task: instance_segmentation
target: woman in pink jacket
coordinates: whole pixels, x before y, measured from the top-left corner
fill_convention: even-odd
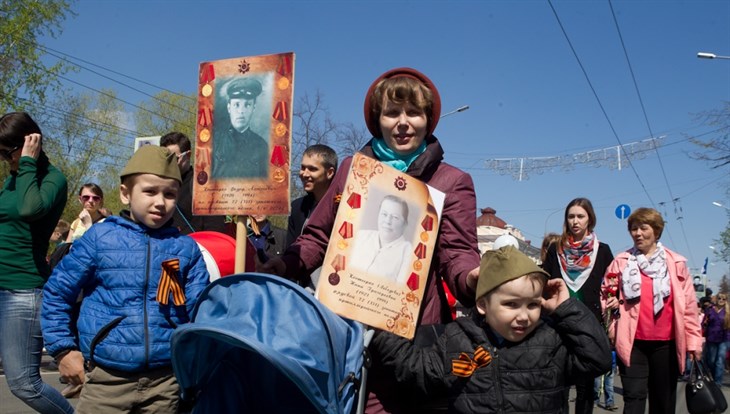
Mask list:
[[[615,345],[624,393],[624,413],[644,413],[648,393],[649,413],[675,413],[677,380],[680,372],[684,370],[685,352],[690,352],[694,358],[701,358],[702,339],[698,318],[695,293],[688,271],[685,258],[666,248],[659,242],[664,226],[664,220],[658,211],[648,208],[639,208],[628,217],[628,229],[634,242],[634,247],[618,255],[607,269],[602,286],[602,304],[605,309],[616,309],[609,334]]]

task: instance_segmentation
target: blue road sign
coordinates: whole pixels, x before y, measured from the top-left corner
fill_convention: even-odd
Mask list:
[[[621,204],[616,208],[615,213],[616,217],[621,220],[627,219],[631,212],[631,208],[626,204]]]

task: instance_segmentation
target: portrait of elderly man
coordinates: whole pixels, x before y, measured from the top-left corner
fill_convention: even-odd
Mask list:
[[[393,195],[386,195],[381,202],[377,217],[377,230],[360,230],[356,235],[356,241],[350,255],[351,267],[389,280],[398,283],[405,283],[413,257],[411,243],[405,239],[404,235],[408,222],[408,204],[402,199]]]
[[[226,100],[226,107],[227,119],[218,119],[223,117],[223,111],[216,108],[215,132],[213,144],[213,153],[212,178],[246,178],[251,179],[264,178],[268,177],[268,166],[269,150],[268,141],[251,129],[251,122],[255,115],[257,99],[263,90],[262,83],[256,79],[247,77],[231,80],[220,89]]]

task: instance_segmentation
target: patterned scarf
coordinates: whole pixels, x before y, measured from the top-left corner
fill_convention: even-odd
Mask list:
[[[425,139],[417,149],[411,153],[406,155],[402,155],[397,153],[387,146],[384,139],[375,137],[372,141],[372,148],[374,153],[378,160],[399,170],[399,171],[406,172],[411,163],[426,150],[426,143]]]
[[[557,254],[561,268],[561,273],[564,280],[572,292],[577,292],[587,280],[594,266],[599,244],[598,240],[594,233],[590,233],[580,241],[574,243],[572,235],[568,235],[567,245],[562,245],[558,247]]]
[[[666,257],[666,252],[662,244],[658,242],[655,252],[648,258],[635,247],[629,250],[629,257],[626,266],[622,272],[622,287],[625,299],[630,300],[639,297],[641,293],[641,273],[653,279],[653,296],[654,312],[655,316],[664,307],[664,299],[668,297],[671,291],[670,286],[670,278],[667,270]]]

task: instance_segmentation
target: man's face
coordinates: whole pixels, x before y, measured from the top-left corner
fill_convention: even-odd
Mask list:
[[[397,202],[390,200],[384,200],[381,205],[378,218],[378,227],[380,238],[385,242],[393,241],[402,235],[405,229],[406,221],[406,217],[404,215],[402,206]]]
[[[302,160],[299,175],[304,191],[311,193],[321,190],[327,190],[330,181],[334,175],[334,168],[330,167],[328,169],[324,167],[322,157],[318,154],[308,155],[304,154]]]
[[[229,113],[231,125],[239,132],[243,132],[250,124],[252,114],[255,108],[255,100],[239,99],[234,98],[229,100],[227,107]]]

